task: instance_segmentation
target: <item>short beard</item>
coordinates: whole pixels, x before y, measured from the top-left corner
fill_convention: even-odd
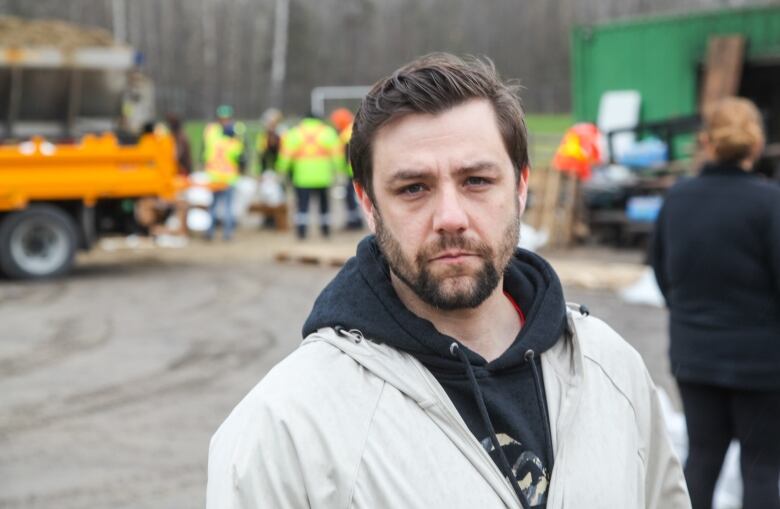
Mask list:
[[[385,257],[392,272],[416,294],[425,303],[435,308],[448,311],[478,307],[491,295],[498,285],[519,241],[520,229],[519,206],[513,220],[508,224],[498,248],[497,254],[487,243],[470,240],[461,235],[440,235],[436,241],[421,248],[416,254],[413,262],[406,259],[403,254],[400,243],[387,229],[377,209],[373,211],[378,245]],[[428,266],[428,261],[438,253],[448,249],[460,249],[474,253],[482,259],[481,267],[471,275],[445,272],[442,276],[433,275]],[[458,280],[451,285],[446,285],[446,279],[467,278],[471,279],[464,285],[460,285]]]

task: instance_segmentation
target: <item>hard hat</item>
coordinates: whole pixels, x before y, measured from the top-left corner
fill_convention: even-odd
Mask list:
[[[330,120],[333,125],[338,131],[342,131],[352,123],[354,117],[351,111],[346,108],[339,108],[330,113]]]
[[[234,112],[233,107],[229,105],[224,104],[217,107],[216,114],[217,118],[232,118]]]

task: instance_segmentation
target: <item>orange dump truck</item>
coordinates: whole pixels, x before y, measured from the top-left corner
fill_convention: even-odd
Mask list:
[[[87,135],[77,144],[52,144],[37,136],[30,141],[0,147],[0,271],[11,278],[40,278],[63,274],[71,268],[76,249],[89,249],[100,235],[111,233],[130,233],[134,224],[133,212],[135,199],[150,197],[173,200],[181,186],[176,167],[173,141],[170,136],[151,134],[142,136],[136,145],[119,145],[112,133],[99,136]]]

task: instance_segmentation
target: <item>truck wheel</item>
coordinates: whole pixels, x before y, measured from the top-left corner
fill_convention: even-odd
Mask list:
[[[77,243],[77,232],[75,224],[69,215],[57,207],[48,205],[31,205],[27,209],[9,214],[0,222],[0,270],[10,277],[21,279],[54,277],[63,274],[69,270],[73,262]]]

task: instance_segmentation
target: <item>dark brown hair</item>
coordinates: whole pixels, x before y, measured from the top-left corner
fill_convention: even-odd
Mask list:
[[[402,67],[389,76],[377,82],[363,100],[356,114],[349,149],[349,155],[355,181],[365,189],[370,198],[374,199],[372,184],[372,145],[374,137],[380,128],[392,120],[408,114],[418,113],[437,114],[472,99],[488,99],[493,106],[505,147],[514,166],[515,174],[518,179],[521,169],[528,165],[527,133],[523,111],[516,92],[519,87],[501,80],[491,60],[470,57],[463,59],[447,53],[435,53],[421,57]]]

